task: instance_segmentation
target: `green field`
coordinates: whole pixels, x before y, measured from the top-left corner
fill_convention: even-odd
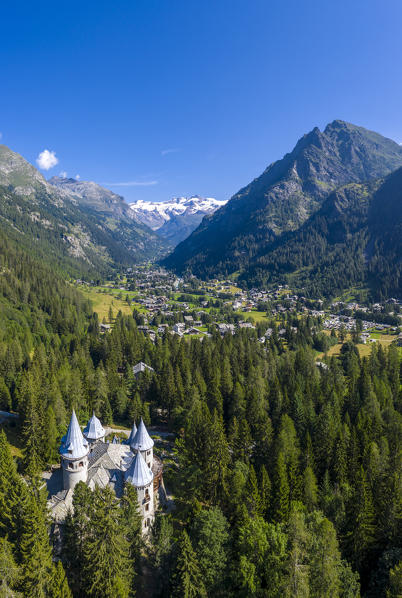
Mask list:
[[[102,288],[98,287],[80,287],[81,292],[90,299],[94,310],[98,315],[101,323],[104,317],[108,320],[110,306],[112,309],[115,318],[120,309],[124,315],[128,315],[132,314],[133,308],[129,306],[125,300],[120,300],[116,295],[121,292],[125,298],[127,294],[130,296],[130,292],[108,289],[107,292],[101,292]]]

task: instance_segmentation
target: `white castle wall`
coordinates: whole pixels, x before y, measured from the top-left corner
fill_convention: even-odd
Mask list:
[[[86,483],[87,479],[88,467],[88,460],[87,456],[75,461],[72,461],[62,458],[63,480],[63,488],[66,490],[74,489],[75,485],[80,481],[82,481]]]
[[[150,449],[146,451],[140,451],[142,456],[144,459],[147,465],[152,469],[153,461],[153,448]]]
[[[153,485],[153,481],[145,487],[137,488],[138,501],[140,509],[140,513],[143,519],[142,526],[145,533],[152,524],[154,520],[155,508]]]

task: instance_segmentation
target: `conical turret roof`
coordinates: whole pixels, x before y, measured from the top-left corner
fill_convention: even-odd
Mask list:
[[[130,445],[133,450],[139,451],[145,451],[150,449],[155,445],[148,433],[142,418],[141,419],[140,424],[133,440]]]
[[[126,482],[130,483],[136,487],[142,487],[146,486],[152,482],[154,476],[152,470],[147,465],[140,451],[138,451],[131,463],[129,467],[125,473],[125,478]]]
[[[88,443],[82,433],[74,409],[73,411],[67,433],[61,440],[60,453],[63,457],[73,459],[78,459],[87,455],[89,450]]]
[[[105,436],[105,431],[99,419],[96,417],[94,412],[83,432],[84,436],[89,440],[97,440]]]
[[[134,439],[137,432],[137,427],[135,421],[134,422],[128,440],[125,442],[129,445],[131,445]]]

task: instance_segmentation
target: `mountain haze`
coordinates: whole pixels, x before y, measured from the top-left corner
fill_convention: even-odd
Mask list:
[[[269,252],[283,235],[299,229],[323,204],[332,191],[344,185],[371,181],[385,176],[402,165],[402,148],[395,142],[369,130],[337,120],[327,126],[322,133],[317,127],[299,140],[292,152],[272,164],[257,178],[232,197],[230,201],[211,216],[204,218],[200,226],[167,257],[163,263],[179,272],[188,270],[202,277],[209,277],[239,272],[246,283],[248,279],[247,271],[254,268],[256,261]]]

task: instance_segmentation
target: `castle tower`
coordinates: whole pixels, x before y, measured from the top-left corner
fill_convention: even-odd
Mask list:
[[[137,490],[138,500],[140,511],[143,521],[143,532],[147,532],[154,519],[155,507],[153,483],[154,476],[150,467],[148,467],[142,455],[142,452],[138,451],[132,461],[129,467],[125,473],[125,481],[135,486]]]
[[[63,471],[63,487],[65,490],[74,489],[75,485],[80,481],[87,482],[88,460],[89,446],[81,431],[76,415],[73,409],[67,433],[62,439],[59,451],[61,456],[61,463]]]
[[[104,441],[105,437],[105,431],[99,419],[95,416],[95,412],[94,412],[83,432],[84,436],[89,443],[91,447],[97,442]]]
[[[134,421],[130,434],[129,438],[124,442],[127,444],[130,446],[131,446],[137,432],[137,427],[135,421]]]
[[[130,449],[134,452],[140,451],[146,463],[150,469],[152,469],[153,461],[153,449],[154,443],[148,433],[142,418],[137,431],[133,439],[130,444]]]

